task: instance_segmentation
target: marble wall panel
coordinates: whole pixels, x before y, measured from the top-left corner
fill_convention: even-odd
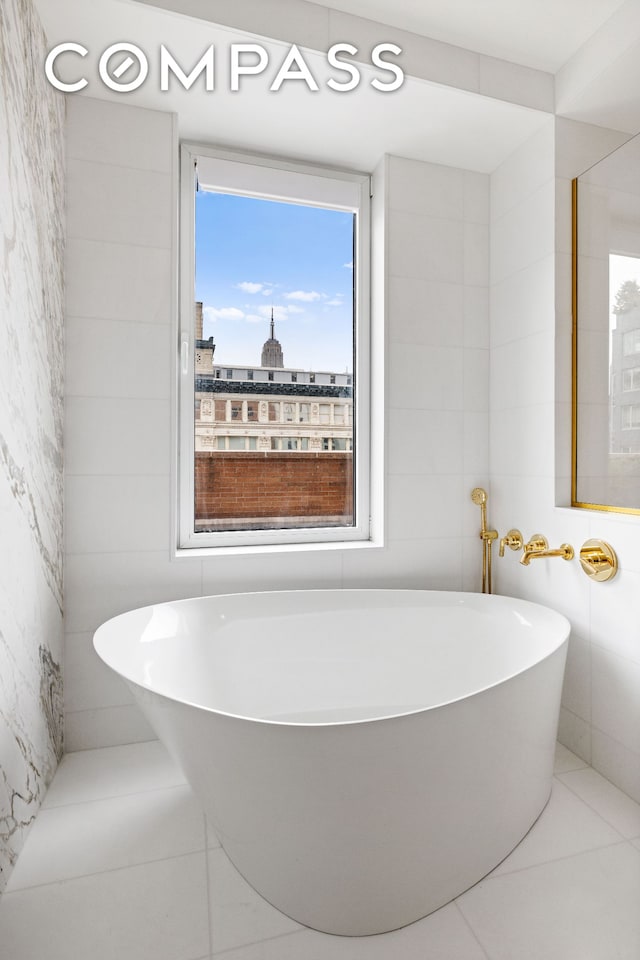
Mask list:
[[[43,69],[46,40],[32,0],[2,0],[0,7],[0,528],[2,532],[0,555],[0,893],[62,753],[62,687],[61,678],[63,561],[62,430],[63,394],[64,100],[47,84]]]

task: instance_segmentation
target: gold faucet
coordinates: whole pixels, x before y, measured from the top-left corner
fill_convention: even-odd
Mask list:
[[[574,556],[574,551],[572,546],[566,543],[562,544],[559,549],[553,550],[548,550],[548,542],[545,537],[539,534],[535,534],[528,543],[524,544],[523,554],[519,562],[524,565],[529,565],[531,559],[539,558],[560,557],[566,560],[571,560]]]

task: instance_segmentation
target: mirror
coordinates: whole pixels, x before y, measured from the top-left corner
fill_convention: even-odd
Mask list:
[[[640,136],[635,137],[573,181],[573,429],[572,506],[640,514]]]

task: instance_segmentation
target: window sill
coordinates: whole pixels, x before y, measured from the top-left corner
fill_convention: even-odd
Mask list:
[[[280,554],[306,552],[320,552],[342,550],[348,551],[359,550],[381,549],[385,545],[381,539],[375,540],[367,540],[314,542],[303,542],[284,544],[262,544],[184,548],[176,548],[172,555],[172,560],[182,560],[188,558],[208,558],[226,556],[269,554]]]

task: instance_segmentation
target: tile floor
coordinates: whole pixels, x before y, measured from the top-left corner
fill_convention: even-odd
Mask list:
[[[531,831],[511,855],[484,880],[436,913],[399,931],[371,938],[339,938],[304,929],[263,901],[234,870],[210,830],[182,776],[157,741],[65,755],[0,903],[0,957],[4,960],[258,960],[640,960],[640,806],[559,745],[551,801]]]

